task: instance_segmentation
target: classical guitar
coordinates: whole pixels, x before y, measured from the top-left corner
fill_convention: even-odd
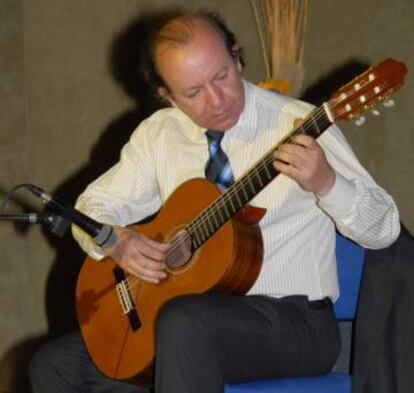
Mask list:
[[[239,294],[245,293],[254,283],[260,271],[263,251],[261,235],[258,223],[265,213],[264,209],[255,208],[247,205],[260,191],[279,174],[272,165],[274,151],[283,143],[289,143],[296,134],[303,133],[317,138],[335,121],[352,119],[378,102],[386,99],[403,85],[407,68],[403,63],[388,59],[367,71],[336,92],[331,99],[312,112],[301,125],[290,132],[241,178],[222,194],[215,185],[204,179],[193,179],[182,184],[167,201],[155,219],[147,224],[131,226],[135,230],[152,238],[170,242],[172,246],[167,256],[168,276],[162,283],[157,285],[142,281],[124,272],[109,258],[99,264],[87,257],[80,273],[76,290],[77,312],[83,338],[90,355],[98,368],[109,377],[136,381],[150,371],[154,361],[154,323],[163,304],[173,297],[185,294],[212,291]]]

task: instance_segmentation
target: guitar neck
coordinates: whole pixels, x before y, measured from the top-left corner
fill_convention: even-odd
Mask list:
[[[218,198],[187,226],[186,231],[191,235],[192,241],[192,249],[195,250],[201,246],[206,241],[223,225],[272,181],[280,173],[273,167],[274,153],[281,144],[292,143],[293,138],[299,134],[303,134],[311,136],[315,138],[319,137],[332,123],[324,106],[322,106],[312,111],[310,114],[299,127],[295,128],[280,141],[245,174]]]

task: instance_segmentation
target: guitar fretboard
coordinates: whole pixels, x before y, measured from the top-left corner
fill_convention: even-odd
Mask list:
[[[317,138],[332,124],[328,117],[324,107],[322,106],[313,111],[301,125],[288,134],[261,159],[251,169],[229,188],[197,217],[185,228],[191,237],[192,241],[192,250],[194,251],[207,241],[213,234],[272,181],[280,173],[273,167],[274,153],[282,143],[292,143],[292,139],[299,134],[305,134]]]

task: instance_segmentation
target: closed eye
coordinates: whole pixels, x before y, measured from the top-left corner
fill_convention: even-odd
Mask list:
[[[191,90],[184,95],[188,98],[192,98],[196,97],[199,93],[201,89],[198,88],[196,89]]]
[[[220,81],[225,80],[227,78],[228,74],[227,70],[226,72],[220,73],[220,74],[216,76],[215,80]]]

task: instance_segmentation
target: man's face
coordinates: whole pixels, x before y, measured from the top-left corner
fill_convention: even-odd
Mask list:
[[[238,60],[233,59],[225,47],[223,41],[216,31],[204,22],[197,22],[193,29],[194,37],[187,45],[173,46],[169,44],[161,44],[156,51],[156,61],[159,72],[170,90],[160,88],[159,93],[163,96],[173,105],[181,109],[198,125],[212,130],[223,131],[235,125],[244,107],[244,91],[241,73],[242,67]]]

